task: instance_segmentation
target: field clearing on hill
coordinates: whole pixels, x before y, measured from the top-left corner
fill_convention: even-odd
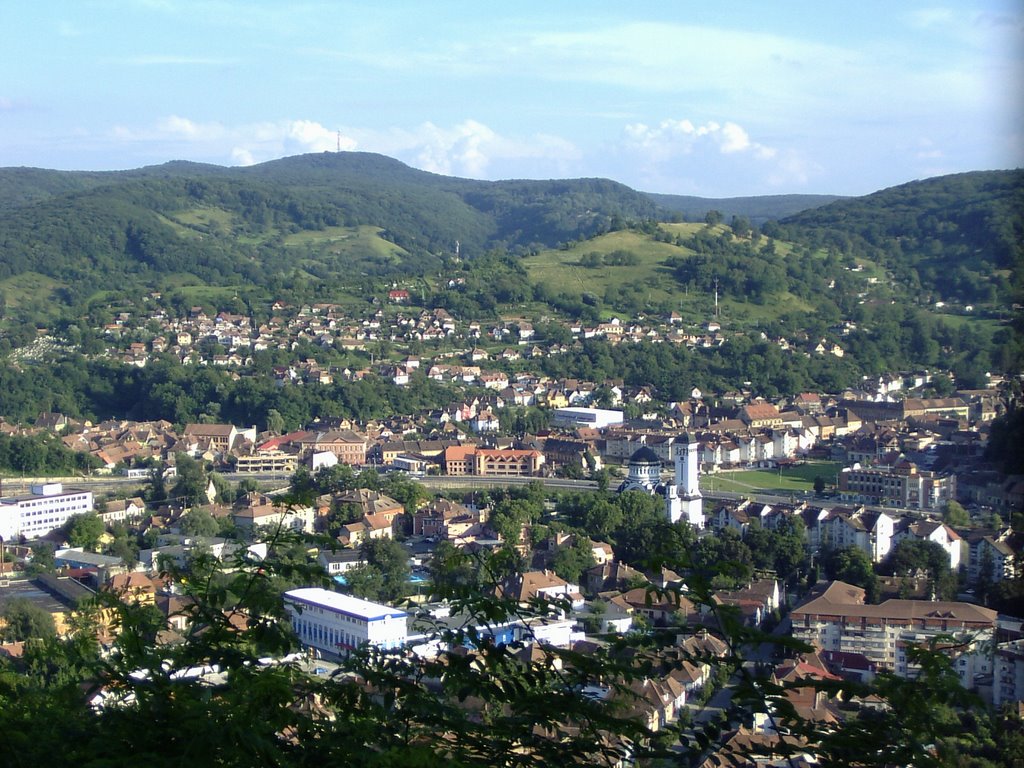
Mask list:
[[[33,272],[25,272],[0,281],[0,289],[8,306],[13,308],[34,302],[48,302],[54,292],[64,284],[48,276]]]
[[[195,230],[206,230],[212,233],[219,232],[223,234],[230,234],[239,220],[237,215],[222,208],[202,206],[179,211],[162,218],[173,226],[180,232],[183,229],[193,236],[201,233]]]
[[[842,465],[837,462],[807,462],[802,464],[775,470],[749,470],[727,471],[701,476],[700,484],[703,489],[741,493],[770,492],[803,492],[812,491],[815,477],[822,476],[828,486],[833,486]]]
[[[588,293],[606,300],[603,316],[608,317],[622,313],[615,310],[614,293],[625,290],[640,296],[647,305],[678,311],[687,325],[701,324],[714,315],[714,294],[691,291],[677,283],[665,261],[672,258],[693,256],[693,252],[687,248],[657,241],[641,233],[625,230],[607,234],[575,245],[568,250],[550,249],[522,260],[532,282],[546,285],[551,292],[579,296]],[[761,305],[724,298],[720,300],[719,320],[724,327],[753,328],[772,321],[789,311],[814,312],[814,306],[786,292]],[[636,255],[636,265],[585,267],[580,262],[589,254],[607,255],[620,250]],[[703,223],[672,223],[658,225],[670,233],[686,236],[705,228]],[[792,244],[776,241],[779,251],[792,252]],[[720,224],[714,229],[724,232],[728,229]]]
[[[362,225],[354,227],[327,227],[323,230],[305,231],[287,235],[284,239],[285,248],[297,250],[302,249],[312,259],[325,256],[340,258],[346,257],[395,262],[408,255],[407,251],[399,246],[384,239],[379,235],[383,230],[379,227],[368,225]]]
[[[617,287],[627,283],[643,282],[649,284],[652,293],[666,299],[675,294],[671,269],[663,264],[668,258],[693,255],[691,251],[668,243],[658,242],[641,233],[623,230],[611,233],[577,244],[567,250],[549,249],[523,259],[522,264],[527,270],[532,282],[546,284],[554,293],[563,292],[578,295],[588,292],[602,297],[610,285]],[[594,252],[602,257],[621,250],[633,254],[639,262],[635,265],[586,267],[581,266],[581,259]]]

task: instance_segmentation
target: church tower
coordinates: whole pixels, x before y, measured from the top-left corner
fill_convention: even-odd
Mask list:
[[[699,468],[698,445],[696,441],[692,441],[688,433],[684,433],[675,439],[675,475],[674,482],[666,491],[666,513],[671,523],[682,519],[697,528],[702,529],[705,525],[705,518],[703,510],[703,499],[699,488],[698,475]]]

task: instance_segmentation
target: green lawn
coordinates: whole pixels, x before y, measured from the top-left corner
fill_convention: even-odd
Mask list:
[[[747,470],[720,472],[713,475],[705,475],[700,478],[702,488],[711,491],[716,490],[741,493],[773,492],[797,492],[812,491],[815,477],[822,476],[828,486],[832,486],[842,465],[836,462],[809,462],[780,470]]]

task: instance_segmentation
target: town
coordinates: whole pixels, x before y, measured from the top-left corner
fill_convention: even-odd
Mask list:
[[[518,361],[560,353],[557,347],[537,345],[530,322],[461,326],[443,312],[395,313],[383,329],[381,310],[357,323],[328,306],[310,306],[254,330],[251,318],[191,309],[187,320],[162,323],[148,343],[129,341],[124,361],[144,367],[150,354],[170,352],[192,366],[251,366],[243,347],[297,342],[362,347],[376,339],[470,341],[473,345],[356,370],[320,366],[313,358],[270,370],[278,387],[324,387],[336,376],[405,388],[413,375],[459,386],[450,404],[363,422],[345,418],[321,420],[290,431],[227,423],[112,420],[95,424],[52,412],[40,413],[32,427],[3,421],[0,431],[8,441],[58,441],[62,449],[88,458],[79,477],[6,477],[0,502],[2,652],[17,662],[35,640],[75,634],[78,614],[98,596],[159,611],[158,643],[181,644],[197,619],[186,583],[201,570],[296,559],[313,567],[315,575],[279,584],[295,646],[316,674],[328,674],[361,648],[424,659],[473,650],[483,636],[537,661],[561,650],[587,653],[655,631],[671,633],[674,642],[657,653],[664,672],[629,678],[626,693],[606,681],[588,689],[595,700],[622,700],[650,734],[673,732],[692,747],[700,727],[722,733],[701,752],[709,767],[738,752],[779,756],[778,735],[791,732],[786,709],[767,705],[746,714],[730,698],[747,669],[729,632],[737,626],[806,643],[803,652],[745,648],[802,719],[826,731],[865,714],[868,700],[852,705],[839,695],[842,681],[866,684],[882,673],[913,680],[922,670],[912,648],[942,641],[958,683],[996,711],[1024,700],[1024,618],[986,606],[1011,604],[1023,552],[1019,521],[1024,478],[1005,474],[987,449],[992,425],[1009,407],[1006,383],[993,376],[988,388],[935,393],[933,380],[945,372],[901,372],[864,379],[861,389],[769,399],[737,391],[666,403],[652,387],[549,377],[524,365],[488,368],[488,360]],[[566,328],[570,345],[595,332],[625,343],[659,334],[670,344],[720,344],[720,326],[687,334],[671,316],[648,333],[634,323]],[[504,619],[484,621],[439,598],[445,585],[473,585],[515,607]],[[504,552],[516,565],[489,584],[483,564]],[[131,317],[121,316],[103,330],[111,339],[130,337]],[[115,643],[119,627],[108,619],[95,627],[103,643]],[[93,706],[115,706],[119,693],[98,690]],[[294,342],[274,338],[273,327],[293,329]],[[822,343],[802,354],[842,354]],[[400,305],[409,295],[393,289],[387,300]],[[820,745],[805,739],[796,743],[807,754]]]

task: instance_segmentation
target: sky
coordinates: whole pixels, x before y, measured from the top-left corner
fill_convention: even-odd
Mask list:
[[[0,165],[74,170],[117,170],[182,160],[241,166],[308,152],[350,150],[382,153],[426,171],[478,179],[607,177],[643,191],[720,197],[805,192],[857,195],[913,180],[954,172],[1024,166],[1024,8],[1020,0],[875,1],[673,2],[449,2],[272,0],[46,0],[0,4]]]

